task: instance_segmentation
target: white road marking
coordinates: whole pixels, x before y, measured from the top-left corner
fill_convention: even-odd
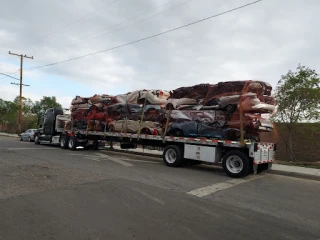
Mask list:
[[[218,191],[223,190],[228,188],[233,187],[237,185],[251,181],[264,177],[263,175],[258,175],[260,176],[251,176],[244,179],[234,179],[224,182],[218,183],[201,188],[196,189],[189,192],[187,193],[198,197],[203,197],[214,193]]]
[[[77,154],[68,154],[71,155],[75,156],[88,157],[92,157],[93,155]]]
[[[76,156],[80,156],[86,159],[99,162],[101,161],[101,157],[95,155],[91,155],[77,154],[70,154],[68,155]]]
[[[165,204],[163,200],[162,202],[162,200],[150,195],[147,193],[138,189],[133,188],[133,190],[150,199],[156,202],[161,205],[164,205]]]
[[[51,150],[55,148],[44,148],[38,147],[40,148],[9,148],[6,150]]]
[[[103,159],[107,160],[111,158],[114,158],[110,156],[105,154],[99,155],[99,157],[94,157],[94,155],[77,154],[69,154],[75,156],[80,156],[90,160],[99,161]],[[129,159],[125,158],[127,159],[122,159],[120,160],[125,161],[142,162],[156,164],[163,163],[159,161],[160,162],[152,161],[145,160],[133,159]],[[100,159],[100,160],[97,159],[101,158]]]
[[[120,163],[119,162],[119,161],[123,162],[125,161],[138,162],[153,163],[157,164],[161,163],[159,160],[159,162],[143,160],[135,159],[127,159],[129,158],[121,159],[114,157],[101,153],[95,153],[98,155],[92,155],[80,154],[72,153],[69,155],[76,156],[77,156],[85,158],[90,160],[99,162],[102,160],[109,160]],[[125,166],[129,165],[133,165],[129,163],[125,163],[126,164]],[[119,163],[123,165],[125,164]]]
[[[98,153],[95,154],[99,156],[102,158],[104,158],[112,161],[122,165],[125,166],[129,167],[134,166],[133,164],[129,163],[117,158],[109,156],[104,154]]]
[[[145,160],[131,159],[123,159],[121,160],[128,161],[138,162],[142,162],[156,164],[162,163],[160,162],[151,161]]]

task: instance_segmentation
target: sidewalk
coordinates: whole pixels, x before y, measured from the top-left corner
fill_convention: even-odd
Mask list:
[[[309,179],[320,180],[320,169],[302,167],[277,164],[273,164],[271,169],[268,173],[283,175],[287,176],[291,176]],[[114,146],[114,151],[120,152],[131,153],[142,155],[157,157],[161,158],[162,156],[162,152],[157,150],[152,150],[139,148],[135,149],[121,149],[120,146]]]
[[[310,168],[296,166],[292,166],[277,164],[273,164],[270,173],[279,174],[288,176],[292,176],[306,178],[311,179],[320,180],[320,169]]]
[[[0,132],[0,136],[13,137],[14,137],[18,138],[19,137],[18,134],[12,134]]]

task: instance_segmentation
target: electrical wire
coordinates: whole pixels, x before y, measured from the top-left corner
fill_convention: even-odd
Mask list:
[[[44,40],[48,38],[48,37],[56,34],[60,32],[61,32],[61,30],[65,29],[85,19],[99,11],[100,11],[109,6],[112,4],[116,3],[120,1],[123,1],[121,0],[115,0],[111,2],[109,2],[101,7],[96,9],[95,10],[80,18],[75,20],[70,23],[66,25],[61,28],[56,32],[54,32],[50,34],[43,38],[41,39]]]
[[[3,73],[0,72],[1,75],[6,75],[4,76],[12,78],[16,80],[21,80],[10,75]]]
[[[71,22],[71,23],[65,25],[55,32],[51,33],[50,33],[44,37],[40,37],[39,40],[44,41],[45,41],[50,37],[55,35],[61,32],[65,29],[66,29],[71,26],[87,18],[97,12],[102,10],[107,7],[122,0],[115,0],[111,2],[109,2],[107,3],[98,8],[84,16]],[[35,47],[32,47],[33,50],[39,54],[42,52],[41,49],[39,53],[39,49]]]
[[[126,28],[135,24],[139,22],[147,20],[152,18],[163,13],[181,6],[186,4],[193,0],[188,0],[188,1],[178,4],[170,8],[165,9],[150,16],[131,23],[132,24],[126,25],[124,26],[114,30],[115,31],[106,31],[99,34],[99,32],[96,32],[92,34],[87,35],[83,37],[80,37],[80,39],[87,38],[93,36],[93,38],[89,39],[89,41],[93,39],[99,38],[106,35],[109,35],[116,32]],[[138,18],[141,16],[145,15],[148,13],[158,9],[169,3],[171,1],[169,1],[163,4],[158,7],[152,9],[151,11],[149,10],[119,23],[118,23],[107,29],[108,30],[117,26],[123,25],[122,24]],[[80,41],[83,42],[88,42],[86,41]]]
[[[0,80],[4,79],[8,77],[12,77],[17,74],[20,73],[20,70],[15,71],[17,72],[3,74],[1,75],[6,75],[4,77],[0,78]]]
[[[136,40],[123,44],[106,49],[95,52],[80,56],[64,60],[51,63],[39,66],[31,67],[24,70],[26,70],[30,71],[39,69],[56,65],[72,61],[91,56],[101,53],[110,51],[130,45],[147,40],[153,38],[184,28],[203,22],[213,18],[215,18],[240,9],[244,8],[262,1],[263,0],[256,0],[258,1],[251,2],[229,10],[207,17],[201,19],[184,25],[167,30],[159,33]]]

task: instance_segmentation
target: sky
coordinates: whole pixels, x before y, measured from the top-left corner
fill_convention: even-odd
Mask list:
[[[295,70],[299,63],[320,72],[320,32],[317,27],[320,20],[320,2],[316,0],[265,0],[241,9],[153,38],[109,51],[48,67],[31,70],[27,68],[65,60],[111,48],[143,38],[247,4],[251,0],[80,0],[52,0],[48,1],[36,0],[27,1],[19,0],[2,0],[0,11],[0,72],[19,78],[20,60],[18,56],[9,55],[8,51],[34,57],[34,59],[24,58],[23,83],[31,86],[23,88],[23,96],[36,101],[45,96],[56,96],[58,101],[65,107],[69,107],[73,97],[78,95],[87,97],[96,94],[105,94],[114,95],[141,89],[157,89],[170,90],[184,86],[189,86],[201,83],[214,83],[233,80],[260,80],[269,82],[275,88],[279,79],[290,70]],[[0,99],[13,100],[19,93],[19,87],[9,83],[18,81],[0,74]]]

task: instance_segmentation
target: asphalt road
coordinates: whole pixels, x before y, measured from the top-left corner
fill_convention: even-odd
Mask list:
[[[119,154],[106,151],[91,151],[87,150],[69,151],[50,146],[40,146],[10,138],[0,137],[0,239],[28,239],[32,240],[41,239],[175,239],[261,239],[320,239],[320,182],[270,174],[263,174],[238,180],[228,178],[220,168],[209,166],[189,166],[181,168],[168,168],[157,158]]]

